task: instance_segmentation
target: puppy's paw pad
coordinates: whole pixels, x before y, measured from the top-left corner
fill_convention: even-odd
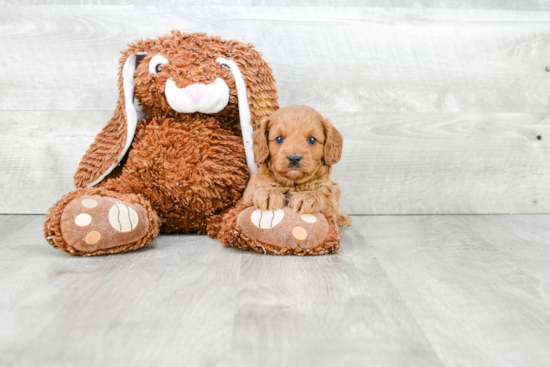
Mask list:
[[[264,229],[269,229],[274,227],[281,222],[284,216],[283,210],[279,209],[274,211],[270,210],[263,211],[257,208],[251,215],[251,221],[256,227]]]

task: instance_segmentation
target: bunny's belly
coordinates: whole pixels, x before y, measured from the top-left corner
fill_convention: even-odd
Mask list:
[[[119,192],[140,194],[149,200],[162,222],[161,230],[165,232],[192,232],[205,233],[208,219],[234,206],[241,197],[248,180],[248,173],[242,139],[238,131],[221,128],[216,118],[200,115],[192,115],[178,120],[170,118],[153,118],[146,121],[141,121],[127,160],[119,175],[114,176],[105,182],[104,187]]]

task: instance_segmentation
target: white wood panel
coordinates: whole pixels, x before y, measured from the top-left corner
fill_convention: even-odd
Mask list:
[[[330,118],[345,137],[343,159],[334,167],[333,178],[342,188],[341,208],[344,212],[356,214],[544,213],[550,211],[550,158],[550,121],[547,116],[526,114],[424,113],[345,113],[325,112],[325,116]],[[43,213],[66,192],[74,189],[72,178],[80,159],[97,133],[111,116],[111,111],[83,111],[11,112],[0,112],[0,179],[0,213]]]
[[[96,135],[112,116],[112,112],[102,111],[84,111],[80,112],[62,111],[34,111],[30,112],[0,112],[0,198],[0,213],[43,213],[65,193],[74,189],[73,176],[83,155]]]
[[[550,283],[548,276],[550,224],[550,215],[459,216],[353,216],[354,226],[342,230],[342,247],[337,254],[320,257],[274,257],[221,247],[218,242],[199,235],[162,235],[150,246],[131,253],[91,258],[71,257],[50,247],[42,237],[42,216],[0,216],[0,366],[175,366],[366,366],[543,366],[550,358]],[[7,222],[18,231],[5,232]]]
[[[129,42],[142,37],[156,37],[176,28],[186,32],[202,31],[255,44],[274,69],[282,105],[305,104],[328,111],[439,112],[547,112],[549,107],[550,74],[544,70],[550,63],[550,12],[470,9],[402,9],[327,7],[238,7],[210,6],[206,7],[148,6],[37,6],[19,7],[7,6],[0,13],[0,54],[4,55],[0,68],[0,110],[111,110],[116,100],[116,72],[119,53]]]
[[[314,7],[325,6],[351,7],[410,8],[441,8],[474,9],[496,9],[519,10],[550,10],[550,1],[546,0],[445,0],[434,1],[430,0],[0,0],[0,5],[71,5],[75,6],[88,5],[182,5],[209,6],[213,5],[232,6],[310,6]]]
[[[334,167],[333,179],[342,186],[342,208],[344,212],[355,214],[440,214],[463,213],[544,213],[550,210],[550,121],[546,115],[511,114],[449,113],[394,114],[384,113],[356,114],[326,113],[344,135],[344,153],[341,162]]]
[[[346,137],[344,159],[335,168],[334,177],[343,187],[342,210],[353,214],[458,213],[521,213],[548,212],[548,125],[550,73],[544,70],[550,62],[550,12],[529,10],[546,6],[547,2],[525,3],[525,11],[512,11],[512,2],[483,2],[469,9],[451,9],[460,3],[451,1],[442,3],[416,2],[405,8],[382,9],[373,2],[357,8],[334,7],[128,6],[4,6],[0,14],[0,55],[0,123],[0,213],[43,213],[64,193],[72,189],[72,175],[85,150],[113,112],[116,99],[116,71],[119,51],[138,37],[157,36],[175,28],[190,32],[199,30],[254,43],[274,69],[283,106],[303,102],[330,116]]]

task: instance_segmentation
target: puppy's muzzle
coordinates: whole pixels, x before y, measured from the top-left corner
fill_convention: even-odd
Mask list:
[[[290,166],[299,166],[300,163],[302,159],[302,156],[295,153],[292,154],[287,157],[287,158],[289,162]]]

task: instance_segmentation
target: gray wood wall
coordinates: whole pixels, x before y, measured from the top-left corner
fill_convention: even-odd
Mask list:
[[[201,31],[254,44],[274,69],[281,105],[308,104],[330,118],[345,137],[344,157],[333,172],[343,191],[342,211],[353,214],[500,213],[550,213],[550,71],[550,1],[542,1],[358,1],[281,1],[241,0],[232,5],[227,1],[142,1],[0,1],[0,213],[43,213],[63,194],[73,188],[72,177],[83,153],[113,113],[117,97],[116,78],[119,53],[129,42],[142,37],[155,37],[176,29],[186,32]]]

